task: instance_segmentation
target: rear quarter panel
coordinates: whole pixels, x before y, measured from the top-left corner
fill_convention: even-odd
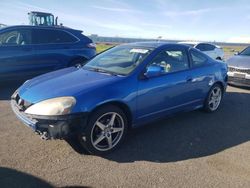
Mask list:
[[[209,74],[213,76],[213,80],[211,81],[211,85],[215,84],[213,83],[218,83],[222,84],[224,90],[226,90],[227,86],[227,69],[228,71],[227,64],[225,63],[220,61],[216,61],[214,60],[210,62],[211,64],[209,72]]]

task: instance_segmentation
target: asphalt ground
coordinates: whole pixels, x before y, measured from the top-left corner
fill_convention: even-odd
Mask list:
[[[207,187],[250,187],[250,89],[228,87],[227,91],[219,110],[211,115],[198,110],[191,112],[178,114],[169,118],[155,122],[130,132],[120,149],[104,157],[92,156],[84,153],[75,142],[68,142],[61,140],[43,141],[17,119],[11,110],[9,102],[10,96],[18,86],[18,84],[8,84],[0,87],[0,187],[68,187],[72,186],[95,187]]]

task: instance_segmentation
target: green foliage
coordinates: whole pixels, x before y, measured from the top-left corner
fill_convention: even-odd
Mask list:
[[[108,44],[97,44],[96,48],[97,52],[98,53],[99,53],[114,46],[116,45]]]

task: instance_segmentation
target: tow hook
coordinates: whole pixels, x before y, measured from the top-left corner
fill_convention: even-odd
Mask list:
[[[40,137],[42,140],[48,140],[49,138],[48,132],[43,132]]]

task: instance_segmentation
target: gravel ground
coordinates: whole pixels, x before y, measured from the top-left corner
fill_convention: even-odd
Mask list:
[[[173,117],[159,121],[132,131],[120,149],[105,157],[87,155],[73,143],[69,143],[61,140],[51,141],[43,141],[19,121],[12,112],[9,103],[9,97],[17,86],[13,85],[0,87],[0,187],[68,187],[72,186],[95,187],[207,187],[250,187],[250,96],[250,90],[229,87],[219,110],[213,114],[209,114],[199,111],[179,114]]]

